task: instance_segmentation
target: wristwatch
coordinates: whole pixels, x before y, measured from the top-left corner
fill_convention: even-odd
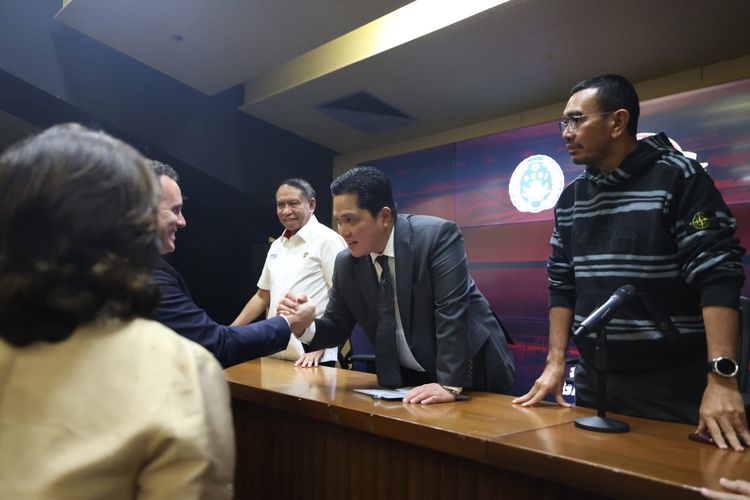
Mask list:
[[[461,394],[461,390],[458,390],[461,388],[458,388],[450,386],[441,385],[442,388],[451,394],[455,397],[457,397]]]
[[[737,377],[739,370],[739,366],[736,360],[726,357],[721,356],[714,358],[708,362],[708,371],[715,373],[723,377],[730,378]]]
[[[457,387],[441,385],[442,388],[454,396],[455,401],[462,401],[469,400],[469,396],[462,393],[463,387]]]

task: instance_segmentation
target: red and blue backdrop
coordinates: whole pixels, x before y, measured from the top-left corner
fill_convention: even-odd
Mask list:
[[[403,213],[429,214],[456,221],[462,228],[472,276],[517,343],[513,347],[518,372],[513,394],[524,394],[544,367],[548,329],[546,261],[550,251],[549,241],[553,222],[553,211],[549,208],[536,212],[521,212],[513,205],[509,188],[512,175],[521,162],[536,155],[546,155],[560,166],[566,186],[581,172],[583,167],[572,163],[562,141],[557,121],[535,125],[369,162],[386,173],[391,180],[399,210]],[[639,133],[664,132],[684,150],[704,163],[738,222],[738,236],[746,249],[750,244],[750,79],[641,102]],[[750,283],[746,282],[743,293],[750,294]],[[746,256],[744,263],[747,273],[750,260]]]

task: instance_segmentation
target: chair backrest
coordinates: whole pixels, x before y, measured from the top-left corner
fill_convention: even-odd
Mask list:
[[[738,343],[738,362],[739,366],[738,383],[740,392],[747,392],[748,366],[750,354],[750,300],[746,297],[740,296],[740,329]]]
[[[349,339],[349,351],[343,357],[343,361],[341,362],[342,368],[349,368],[358,371],[375,372],[374,362],[375,364],[374,348],[373,344],[362,329],[359,324],[356,324]]]

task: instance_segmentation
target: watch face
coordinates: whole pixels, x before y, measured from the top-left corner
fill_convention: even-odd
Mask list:
[[[730,377],[735,375],[738,369],[738,365],[733,359],[727,358],[722,357],[715,360],[715,364],[716,370],[719,374],[725,376]]]

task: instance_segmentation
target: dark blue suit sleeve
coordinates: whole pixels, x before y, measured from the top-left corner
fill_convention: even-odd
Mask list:
[[[153,277],[160,286],[162,297],[158,307],[154,313],[153,318],[185,337],[201,345],[213,354],[224,368],[259,357],[278,352],[287,346],[291,333],[287,321],[280,316],[263,321],[240,326],[229,326],[221,325],[212,320],[205,311],[194,303],[183,281],[175,269],[165,263],[153,270]]]

